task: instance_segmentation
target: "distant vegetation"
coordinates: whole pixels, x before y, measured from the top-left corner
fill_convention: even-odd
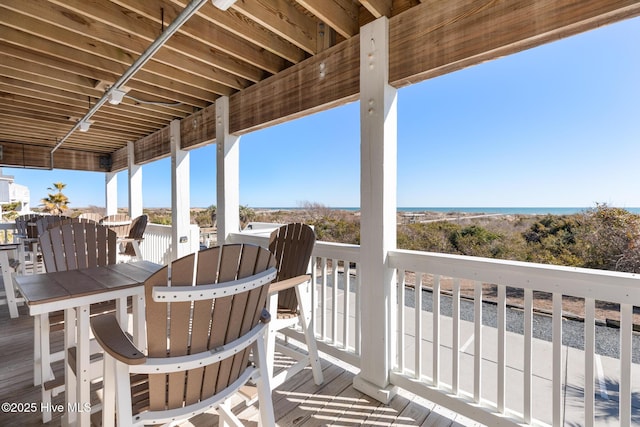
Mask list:
[[[611,207],[603,204],[574,215],[512,215],[467,219],[462,216],[455,220],[405,224],[398,224],[397,243],[398,248],[532,262],[630,272],[640,272],[640,216],[623,209]],[[351,212],[334,210],[315,204],[307,204],[298,210],[256,213],[254,221],[279,222],[302,221],[314,226],[318,240],[359,244],[359,216]]]
[[[572,215],[517,215],[489,216],[481,218],[467,218],[463,215],[450,216],[447,220],[420,222],[405,224],[399,215],[398,221],[397,244],[399,248],[405,249],[572,266],[640,273],[640,216],[623,209],[600,204],[594,208]],[[276,223],[303,222],[314,226],[318,240],[354,244],[360,244],[360,219],[359,212],[336,210],[314,203],[306,203],[298,209],[258,211],[243,205],[240,210],[241,227],[251,221]],[[215,227],[216,206],[191,210],[191,221],[203,228]],[[145,209],[144,213],[149,215],[151,223],[171,225],[171,209]],[[74,212],[73,217],[81,212]]]

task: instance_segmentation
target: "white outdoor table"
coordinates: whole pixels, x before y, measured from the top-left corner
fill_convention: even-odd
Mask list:
[[[28,305],[30,315],[35,316],[40,329],[40,337],[49,333],[49,312],[64,310],[65,316],[65,359],[67,358],[69,348],[76,346],[76,383],[71,385],[69,379],[74,375],[65,361],[65,392],[66,408],[77,408],[77,411],[68,411],[62,422],[67,424],[83,426],[90,425],[90,411],[82,409],[90,409],[90,328],[89,317],[91,304],[112,300],[116,300],[118,321],[126,328],[127,318],[127,297],[133,297],[133,333],[135,345],[143,346],[145,342],[144,329],[144,295],[143,284],[145,280],[163,266],[147,261],[140,261],[92,268],[14,277],[14,281]],[[49,348],[44,351],[36,347],[43,345],[41,340],[34,349],[36,361],[39,351],[41,360],[39,376],[43,383],[50,378],[49,360],[42,360],[48,357]]]

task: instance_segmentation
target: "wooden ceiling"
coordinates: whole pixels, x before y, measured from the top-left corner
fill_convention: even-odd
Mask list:
[[[0,0],[0,165],[89,170],[121,170],[127,166],[127,142],[135,142],[135,162],[142,163],[168,155],[168,123],[180,118],[183,147],[194,147],[215,140],[214,101],[221,96],[230,96],[231,132],[241,133],[357,99],[359,88],[359,27],[384,15],[390,19],[390,83],[398,87],[640,14],[640,0],[422,0],[239,0],[225,12],[207,1],[125,85],[129,91],[120,105],[103,104],[91,118],[93,122],[88,132],[72,131],[75,125],[185,8],[189,0]]]

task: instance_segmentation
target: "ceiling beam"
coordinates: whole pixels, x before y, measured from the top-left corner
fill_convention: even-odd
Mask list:
[[[253,0],[249,2],[236,2],[232,7],[233,10],[245,16],[261,25],[310,54],[315,54],[317,50],[317,21],[303,13],[287,0]]]
[[[336,31],[339,34],[346,38],[350,38],[359,32],[359,8],[357,3],[351,0],[296,0],[298,3]]]

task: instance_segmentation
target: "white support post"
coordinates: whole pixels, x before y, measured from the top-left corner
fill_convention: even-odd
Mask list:
[[[217,180],[216,188],[217,204],[216,208],[217,218],[217,236],[218,244],[223,244],[230,233],[240,231],[239,210],[239,136],[229,134],[229,97],[222,96],[216,99],[216,167]]]
[[[117,209],[118,197],[117,174],[114,172],[106,172],[105,175],[105,195],[106,215],[113,215],[117,213]]]
[[[368,291],[361,293],[361,314],[362,318],[361,353],[366,356],[361,359],[361,372],[354,378],[353,387],[384,403],[388,403],[396,393],[396,388],[389,384],[389,375],[395,356],[395,293],[396,273],[387,264],[388,251],[396,248],[397,138],[397,119],[396,90],[388,84],[388,18],[382,17],[360,29],[360,99],[361,145],[361,261],[359,272],[363,289]]]
[[[171,122],[170,127],[171,159],[171,189],[172,197],[171,201],[172,205],[172,259],[177,259],[192,252],[189,240],[190,208],[190,163],[189,152],[181,149],[180,126],[180,121],[176,119]]]
[[[129,217],[134,218],[140,216],[143,212],[142,172],[142,166],[135,163],[134,148],[134,142],[129,142],[127,147],[128,153],[129,193]]]

